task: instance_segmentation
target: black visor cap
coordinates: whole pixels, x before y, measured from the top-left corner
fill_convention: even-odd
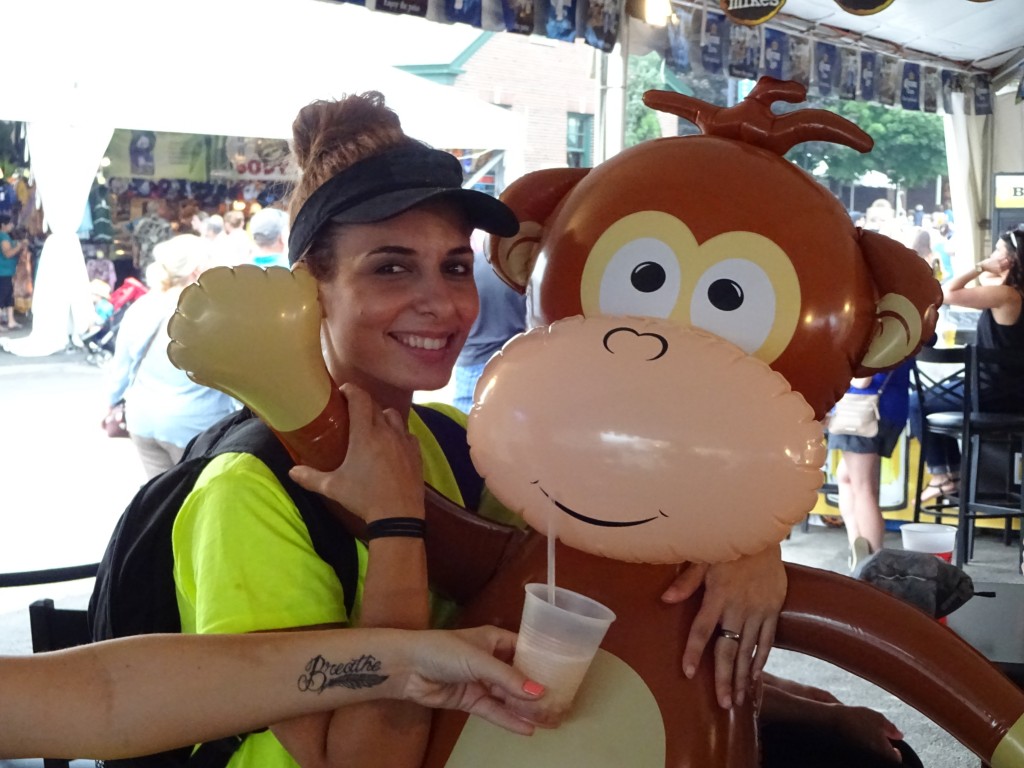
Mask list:
[[[519,229],[518,219],[508,206],[488,194],[462,187],[463,175],[461,163],[449,153],[420,145],[397,148],[369,157],[350,166],[320,186],[305,203],[297,214],[289,236],[289,262],[294,263],[304,255],[323,226],[330,222],[345,224],[375,223],[391,218],[431,199],[449,199],[462,210],[473,228],[505,237],[515,236]]]

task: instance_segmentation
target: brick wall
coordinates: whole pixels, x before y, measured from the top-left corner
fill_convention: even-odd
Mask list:
[[[492,36],[464,65],[465,73],[457,77],[454,87],[488,102],[510,107],[512,111],[524,116],[526,123],[525,171],[566,166],[566,119],[569,112],[595,115],[595,133],[598,91],[596,76],[600,52],[580,41],[572,44],[539,37],[500,33]]]

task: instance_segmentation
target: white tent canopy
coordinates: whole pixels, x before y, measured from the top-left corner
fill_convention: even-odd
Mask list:
[[[210,134],[289,138],[291,123],[300,107],[316,99],[369,90],[380,90],[400,115],[406,132],[437,147],[519,150],[524,142],[522,119],[501,108],[393,68],[379,65],[374,49],[387,43],[364,33],[339,6],[310,0],[179,0],[157,12],[133,0],[95,0],[85,3],[62,0],[36,0],[16,4],[10,26],[26,33],[31,44],[34,71],[5,85],[0,105],[0,119],[28,121],[58,119],[64,122],[102,122],[113,127]],[[135,60],[112,65],[108,51],[121,40]]]
[[[342,20],[337,6],[312,0],[181,0],[156,12],[134,0],[96,0],[86,3],[63,0],[34,0],[16,4],[5,20],[31,40],[33,69],[27,77],[11,78],[0,100],[0,119],[27,122],[31,163],[59,169],[37,177],[39,196],[47,210],[83,211],[90,183],[114,128],[290,139],[293,118],[305,103],[370,90],[380,90],[402,119],[405,132],[432,145],[449,149],[503,149],[506,180],[521,174],[525,127],[521,116],[394,68],[375,64],[374,48],[382,43]],[[79,223],[49,218],[53,234],[44,246],[33,304],[33,332],[28,338],[5,341],[7,350],[24,355],[45,355],[65,349],[69,336],[85,331],[88,290],[79,242],[71,236]],[[119,41],[131,46],[137,61],[112,66],[108,52]],[[68,152],[74,148],[91,156],[69,159]]]

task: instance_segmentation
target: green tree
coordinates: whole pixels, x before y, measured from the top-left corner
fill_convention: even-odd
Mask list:
[[[863,154],[849,148],[826,142],[810,142],[798,145],[787,154],[788,158],[810,172],[824,162],[828,169],[824,178],[849,185],[867,171],[875,170],[884,173],[892,180],[904,186],[913,187],[946,173],[946,158],[944,134],[941,118],[933,114],[855,101],[839,102],[797,105],[801,108],[813,106],[832,110],[855,123],[872,137],[875,143],[871,152]]]
[[[643,56],[629,56],[628,73],[626,88],[626,119],[624,143],[627,148],[643,141],[661,136],[661,131],[656,112],[645,106],[642,101],[642,96],[645,91],[653,89],[665,89],[665,82],[662,67],[662,58],[657,52],[653,51]]]

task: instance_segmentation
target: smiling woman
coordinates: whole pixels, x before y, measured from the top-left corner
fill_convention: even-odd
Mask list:
[[[305,511],[309,498],[326,515],[322,499],[278,478],[255,454],[241,452],[222,454],[210,461],[180,508],[173,527],[174,573],[182,631],[204,634],[338,625],[424,629],[442,618],[431,614],[424,544],[424,481],[463,507],[466,503],[443,449],[412,404],[413,391],[444,387],[478,310],[469,237],[475,227],[511,237],[519,227],[509,208],[484,193],[462,189],[462,166],[454,157],[407,137],[378,93],[304,106],[294,124],[294,152],[303,176],[292,197],[289,257],[294,271],[225,270],[192,290],[187,305],[216,303],[220,291],[242,287],[248,303],[218,321],[229,324],[261,304],[269,291],[283,310],[253,320],[313,333],[292,335],[292,345],[320,347],[327,370],[306,373],[286,363],[263,378],[290,384],[271,387],[268,402],[249,403],[277,429],[267,412],[288,398],[312,418],[327,399],[347,399],[349,434],[345,461],[330,475],[305,466],[293,470],[294,480],[339,502],[356,520],[349,521],[365,542],[344,531],[333,537],[334,556],[323,555],[323,539]],[[427,737],[430,711],[410,702],[388,701],[348,706],[342,718],[324,712],[288,720],[243,740],[230,766],[419,765]],[[181,308],[172,330],[182,359],[204,348],[192,312]],[[435,415],[462,434],[464,418],[452,409]],[[290,331],[266,328],[257,338],[266,347]],[[221,368],[237,358],[235,349],[214,354]],[[300,417],[285,430],[310,421]]]

